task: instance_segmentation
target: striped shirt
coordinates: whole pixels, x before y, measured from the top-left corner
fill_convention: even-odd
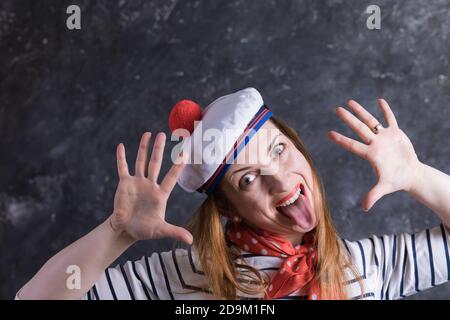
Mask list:
[[[344,271],[346,278],[344,285],[348,297],[352,299],[377,300],[399,299],[438,285],[450,280],[450,260],[449,253],[450,229],[442,224],[436,227],[412,234],[408,233],[378,236],[374,235],[368,238],[355,241],[341,239],[343,249],[348,251],[358,275],[354,275],[348,267]],[[137,261],[131,261],[106,269],[94,286],[82,297],[83,300],[118,299],[215,299],[208,287],[207,279],[203,272],[194,247],[187,249],[177,249],[170,251],[153,253],[150,257],[145,256]],[[282,258],[252,254],[241,250],[240,258],[250,265],[271,277],[276,273],[282,262]],[[305,299],[306,295],[300,290],[282,299]],[[242,299],[259,299],[263,296],[250,296],[238,291],[238,297]],[[359,284],[360,279],[363,284],[363,293]]]
[[[357,300],[383,300],[400,299],[446,282],[450,280],[450,229],[442,224],[436,227],[418,232],[379,236],[373,235],[371,237],[355,241],[341,239],[343,250],[347,250],[358,275],[350,271],[348,267],[343,270],[346,278],[344,287],[349,298]],[[114,300],[118,299],[147,300],[161,299],[165,300],[184,299],[206,300],[204,299],[215,299],[208,287],[207,279],[202,269],[194,247],[187,249],[177,249],[165,252],[156,252],[137,261],[130,261],[106,269],[98,280],[88,292],[82,296],[81,300]],[[240,258],[247,264],[272,277],[278,270],[282,262],[282,258],[253,254],[240,249]],[[301,289],[281,299],[305,299],[306,295]],[[252,296],[238,291],[239,299],[261,299],[263,294]],[[363,293],[358,282],[362,282]]]

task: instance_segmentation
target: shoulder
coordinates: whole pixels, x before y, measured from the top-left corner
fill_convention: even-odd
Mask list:
[[[198,255],[194,247],[187,249],[175,249],[163,252],[154,252],[151,256],[141,258],[148,264],[147,269],[148,273],[153,279],[155,290],[160,292],[159,299],[187,299],[189,295],[193,295],[195,299],[200,298],[196,295],[201,292],[208,294],[207,280],[199,262]]]

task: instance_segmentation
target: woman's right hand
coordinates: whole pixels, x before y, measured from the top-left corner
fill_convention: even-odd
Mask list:
[[[148,172],[147,177],[145,170],[147,163],[148,146],[151,136],[151,132],[147,132],[142,135],[135,166],[135,175],[131,176],[129,172],[125,154],[125,148],[122,143],[117,146],[117,166],[120,180],[115,194],[113,214],[109,217],[111,226],[115,232],[120,233],[124,232],[136,240],[158,239],[168,237],[183,241],[192,245],[192,236],[190,232],[183,228],[165,222],[165,215],[168,198],[174,187],[186,163],[187,155],[180,157],[170,169],[160,184],[158,184],[158,178],[161,166],[166,137],[164,133],[158,133],[148,165]]]

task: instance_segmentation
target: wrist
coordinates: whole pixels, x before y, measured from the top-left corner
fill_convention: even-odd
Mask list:
[[[419,161],[418,161],[416,165],[411,171],[412,171],[412,175],[413,177],[411,182],[407,188],[406,187],[405,191],[411,194],[415,194],[416,193],[422,188],[423,188],[424,182],[425,169],[426,165]]]
[[[123,243],[130,246],[136,242],[137,242],[137,240],[130,236],[126,231],[122,230],[119,229],[115,227],[112,221],[113,214],[111,214],[104,223],[106,228],[111,236],[112,238],[121,243]]]

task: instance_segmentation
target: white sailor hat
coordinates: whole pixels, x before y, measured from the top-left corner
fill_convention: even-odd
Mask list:
[[[197,191],[203,193],[211,194],[214,190],[239,153],[263,124],[271,117],[272,113],[265,104],[260,93],[254,88],[248,88],[223,96],[213,101],[202,111],[200,106],[196,102],[189,100],[181,100],[173,107],[169,117],[169,126],[174,136],[184,136],[181,147],[189,154],[189,159],[177,182],[185,190],[189,192]]]

